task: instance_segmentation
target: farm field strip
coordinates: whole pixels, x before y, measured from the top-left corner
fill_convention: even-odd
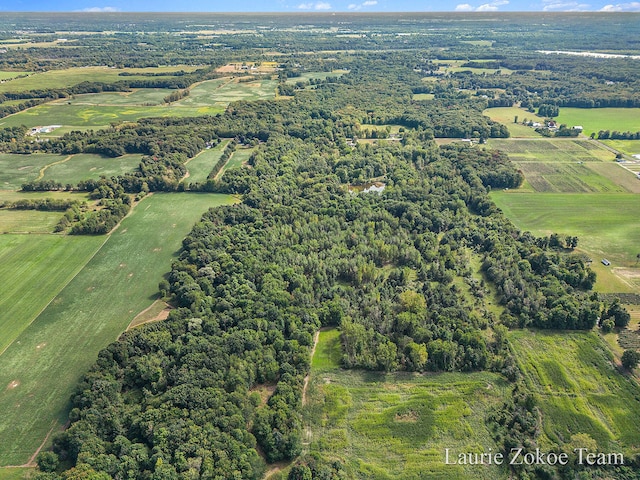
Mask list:
[[[186,165],[188,172],[188,176],[187,180],[194,183],[206,181],[213,168],[220,158],[230,140],[224,140],[218,145],[212,148],[202,151],[197,155],[187,161]]]
[[[583,134],[588,136],[592,133],[597,133],[601,130],[606,130],[624,132],[628,131],[633,132],[640,131],[640,108],[579,108],[561,107],[558,116],[555,120],[561,124],[565,124],[569,127],[579,125],[584,127]]]
[[[54,154],[34,154],[28,155],[6,154],[0,154],[0,188],[4,190],[16,190],[20,189],[22,184],[27,182],[36,180],[42,168],[60,160],[65,157]]]
[[[118,69],[101,66],[96,67],[77,67],[60,70],[51,70],[41,73],[29,74],[28,77],[0,84],[0,93],[11,91],[22,91],[47,88],[55,89],[68,87],[84,82],[101,82],[110,83],[125,79],[130,80],[145,79],[150,78],[139,74],[148,73],[167,73],[176,72],[181,70],[188,71],[193,71],[200,67],[188,66],[156,67]],[[119,75],[123,72],[127,72],[134,75],[124,77]]]
[[[28,236],[24,235],[0,235],[0,282],[3,286],[0,292],[0,332],[0,355],[16,339],[63,288],[83,267],[98,250],[105,239],[98,237],[68,237],[53,235]]]
[[[242,167],[249,159],[255,148],[250,148],[240,147],[234,152],[229,159],[221,169],[215,178],[218,179],[220,178],[229,170]]]
[[[70,398],[83,374],[95,362],[98,352],[121,334],[137,314],[152,304],[157,293],[157,286],[185,236],[207,208],[236,202],[235,198],[228,195],[174,193],[152,195],[144,199],[110,236],[101,249],[30,325],[16,339],[0,357],[0,409],[4,414],[0,421],[0,465],[23,465],[40,445],[53,424],[60,426],[66,422]],[[96,241],[104,241],[103,237],[96,237]]]
[[[55,228],[63,214],[60,212],[50,212],[30,210],[14,210],[2,209],[0,212],[0,234],[48,234],[53,233]]]
[[[377,479],[418,478],[454,479],[498,479],[507,477],[507,471],[494,465],[480,470],[457,465],[444,465],[445,447],[457,452],[497,450],[484,420],[488,412],[504,400],[508,387],[505,381],[498,375],[490,373],[450,373],[423,375],[406,373],[388,374],[340,369],[337,363],[340,357],[339,330],[321,330],[319,340],[312,362],[311,379],[309,386],[309,401],[304,411],[306,430],[305,449],[312,454],[318,452],[325,458],[339,458],[346,468]]]
[[[637,441],[640,436],[640,424],[635,420],[640,414],[640,405],[636,400],[640,390],[633,381],[617,372],[612,361],[612,355],[602,339],[594,332],[551,332],[517,331],[510,334],[510,338],[528,387],[537,393],[543,416],[543,430],[546,437],[552,441],[568,442],[572,435],[580,433],[588,435],[596,441],[601,452],[618,451],[621,447],[627,454],[639,452]]]

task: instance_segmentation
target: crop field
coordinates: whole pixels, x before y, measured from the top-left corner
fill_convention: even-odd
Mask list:
[[[112,158],[102,156],[94,154],[77,154],[64,157],[60,156],[60,160],[45,167],[41,172],[41,178],[45,180],[51,179],[64,184],[70,183],[75,185],[81,181],[89,179],[96,179],[102,176],[108,177],[122,174],[134,171],[138,166],[142,156],[135,154]]]
[[[177,90],[169,89],[141,88],[143,89],[134,89],[130,92],[110,92],[76,95],[71,98],[62,99],[51,103],[56,104],[87,105],[106,106],[114,105],[137,106],[150,106],[164,104],[163,99]]]
[[[614,192],[627,192],[640,193],[640,183],[633,174],[612,161],[616,156],[597,142],[589,140],[541,139],[532,140],[490,140],[489,146],[505,152],[516,165],[525,174],[526,182],[521,191],[576,193],[599,192],[607,193]]]
[[[185,236],[207,208],[235,202],[234,198],[226,195],[173,193],[152,195],[141,201],[80,272],[71,280],[26,329],[22,331],[0,357],[0,408],[4,415],[0,419],[0,465],[21,465],[27,461],[44,440],[47,434],[65,423],[68,415],[68,401],[83,373],[95,362],[98,352],[124,331],[135,316],[154,302],[157,294],[157,286],[163,274],[169,270],[171,261]],[[56,266],[42,262],[40,278],[55,274]],[[6,272],[7,283],[17,282],[20,271]],[[105,237],[83,237],[77,241],[105,242]],[[33,294],[22,290],[19,295],[29,298],[41,289],[38,283]],[[65,242],[73,239],[68,237],[46,236]]]
[[[535,235],[548,235],[553,232],[579,236],[579,249],[590,255],[594,260],[593,266],[598,275],[597,290],[611,292],[632,291],[640,287],[635,269],[640,235],[640,224],[637,220],[637,213],[640,208],[640,196],[628,193],[594,194],[546,194],[519,192],[501,192],[495,191],[490,194],[492,199],[504,213],[519,229],[531,231]],[[611,271],[623,274],[625,283],[612,279]],[[602,258],[608,258],[612,263],[612,267],[605,267],[599,263]]]
[[[0,468],[0,480],[22,480],[30,478],[34,474],[36,473],[35,468]]]
[[[359,474],[358,478],[377,479],[420,479],[424,478],[457,479],[498,479],[507,477],[507,471],[492,465],[482,469],[445,464],[445,448],[450,448],[452,453],[497,450],[485,423],[487,413],[503,401],[508,388],[499,375],[489,373],[416,375],[403,373],[383,375],[379,373],[337,369],[336,361],[339,356],[338,330],[320,331],[320,339],[312,363],[312,376],[309,389],[309,402],[305,410],[305,416],[308,427],[305,442],[310,453],[319,452],[325,458],[340,459],[347,469]]]
[[[525,118],[529,118],[534,115],[518,107],[496,107],[484,110],[483,115],[487,116],[493,120],[505,125],[509,131],[512,138],[540,138],[541,136],[536,132],[534,128],[523,125],[521,123]],[[518,123],[514,123],[515,117],[518,117]]]
[[[169,116],[182,117],[206,115],[214,115],[223,111],[223,107],[207,106],[192,107],[188,106],[179,106],[175,103],[170,105],[142,106],[126,106],[110,105],[106,106],[84,105],[77,105],[46,103],[0,119],[0,128],[4,128],[23,125],[30,127],[53,125],[59,125],[77,127],[89,126],[98,127],[106,127],[115,122],[137,121],[141,118],[150,117],[165,117]]]
[[[225,78],[205,81],[193,87],[188,96],[172,105],[183,107],[201,107],[212,106],[225,107],[231,102],[241,100],[250,100],[273,99],[278,84],[277,80],[259,79],[249,82],[239,82],[233,79]]]
[[[629,131],[634,132],[640,131],[640,108],[600,108],[588,109],[561,107],[559,115],[556,119],[560,124],[565,124],[570,127],[576,125],[584,126],[583,135],[589,135],[594,132],[597,134],[600,130],[620,131],[621,132]]]
[[[2,209],[0,212],[0,233],[52,233],[55,227],[63,214],[59,212],[48,212],[29,210],[12,210]]]
[[[189,175],[187,181],[193,183],[206,181],[213,168],[220,158],[229,141],[228,140],[220,142],[220,144],[213,148],[202,151],[196,156],[188,161],[186,165]]]
[[[51,70],[42,73],[30,74],[27,78],[22,78],[17,81],[7,82],[0,85],[0,93],[11,91],[21,91],[48,88],[54,89],[67,87],[76,85],[82,82],[100,82],[111,83],[125,79],[131,80],[136,79],[144,79],[149,77],[135,75],[124,77],[119,76],[120,73],[127,72],[134,74],[139,73],[163,73],[176,72],[181,70],[188,71],[195,71],[198,67],[191,66],[153,67],[143,68],[133,68],[119,69],[97,66],[99,67],[79,67],[60,70]]]
[[[0,311],[4,312],[0,318],[0,352],[4,351],[15,339],[37,316],[42,310],[82,268],[104,241],[102,237],[67,237],[55,235],[0,235],[0,275],[3,287],[0,291]],[[0,223],[4,212],[0,211]]]
[[[6,154],[0,154],[0,189],[11,190],[15,190],[20,189],[22,184],[37,179],[41,170],[48,165],[60,160],[62,156],[53,154],[34,154],[28,155]]]
[[[613,358],[603,340],[595,332],[547,332],[517,331],[510,334],[511,341],[528,387],[536,394],[542,413],[544,434],[541,438],[542,449],[546,441],[565,443],[571,441],[572,435],[585,434],[597,442],[599,450],[603,452],[615,452],[622,451],[628,456],[639,453],[640,424],[636,421],[640,413],[640,405],[636,400],[640,394],[640,388],[628,378],[618,373],[613,363]]]

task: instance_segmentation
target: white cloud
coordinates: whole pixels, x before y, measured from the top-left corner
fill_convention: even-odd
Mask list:
[[[349,4],[347,8],[350,10],[360,10],[365,7],[367,7],[374,6],[378,4],[378,0],[367,0],[360,4]]]
[[[93,12],[91,13],[98,12],[118,12],[121,10],[115,7],[105,6],[107,7],[91,7],[80,10],[83,12]]]
[[[488,3],[483,4],[477,7],[472,6],[472,5],[467,3],[463,4],[459,4],[455,7],[455,11],[462,12],[470,12],[474,11],[481,12],[491,12],[498,11],[500,6],[509,4],[509,0],[495,0],[495,1]]]
[[[493,12],[498,11],[498,6],[491,4],[483,4],[475,9],[475,11],[480,12]]]
[[[326,2],[317,2],[314,7],[316,11],[317,10],[328,10],[332,8],[330,4]]]
[[[572,12],[587,11],[591,9],[591,5],[574,2],[546,2],[547,4],[543,7],[543,11],[557,11]]]
[[[640,11],[640,2],[631,2],[627,3],[612,5],[613,4],[606,5],[599,10],[605,12],[611,12],[634,11]]]

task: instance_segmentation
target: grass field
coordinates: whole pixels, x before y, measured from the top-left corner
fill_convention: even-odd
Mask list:
[[[183,107],[202,107],[211,106],[226,107],[231,101],[248,100],[274,99],[278,81],[262,79],[250,82],[238,82],[232,79],[225,78],[223,79],[207,80],[193,87],[188,96],[172,105]]]
[[[93,154],[77,154],[65,157],[60,156],[58,161],[44,168],[40,173],[39,177],[45,180],[51,179],[59,182],[65,184],[69,183],[74,185],[83,180],[92,179],[96,179],[102,176],[111,177],[134,171],[138,166],[142,157],[141,155],[124,155],[120,157],[112,158],[105,157]]]
[[[317,80],[323,80],[329,77],[340,77],[344,74],[349,72],[345,70],[338,70],[331,72],[303,72],[300,76],[287,78],[286,83],[294,84],[300,81]]]
[[[141,68],[134,68],[118,69],[98,66],[96,67],[83,67],[71,68],[60,70],[50,70],[46,72],[32,74],[28,77],[13,81],[0,84],[0,93],[11,91],[21,91],[48,88],[54,89],[67,87],[75,85],[85,81],[90,82],[100,82],[111,83],[122,80],[144,79],[149,77],[135,75],[124,77],[118,75],[123,72],[135,73],[163,73],[174,72],[182,70],[187,71],[194,71],[199,67],[191,66],[155,67]]]
[[[490,108],[483,111],[483,115],[487,116],[493,120],[505,125],[509,131],[512,138],[540,138],[540,134],[536,133],[534,128],[523,125],[520,123],[514,123],[515,117],[518,117],[518,122],[522,122],[526,118],[532,118],[534,115],[518,107],[497,107],[495,108]]]
[[[57,429],[66,422],[69,399],[82,375],[95,360],[98,352],[125,330],[133,318],[155,300],[158,282],[169,269],[171,261],[185,236],[207,208],[234,202],[234,198],[226,195],[196,194],[155,194],[144,199],[122,223],[93,258],[54,299],[26,330],[22,332],[0,357],[0,427],[0,465],[22,465],[33,454],[51,429]],[[19,295],[28,298],[38,294],[40,287],[34,284],[35,291],[20,291]],[[105,237],[96,237],[96,241],[103,241]],[[41,276],[52,275],[44,271]]]
[[[555,119],[561,124],[565,124],[570,127],[576,125],[584,126],[583,134],[587,136],[594,132],[597,134],[599,130],[608,130],[612,131],[616,130],[622,132],[628,131],[635,132],[640,131],[640,108],[605,108],[583,109],[578,108],[560,107],[559,116]]]
[[[46,103],[0,119],[0,128],[4,128],[23,125],[30,127],[52,125],[59,125],[77,127],[91,126],[96,127],[106,127],[112,123],[134,121],[147,117],[165,117],[169,116],[182,117],[206,115],[213,115],[223,112],[224,108],[220,106],[178,106],[178,103],[152,106],[128,106],[108,105],[104,106],[86,105],[77,105]],[[61,134],[53,131],[57,135]]]
[[[11,71],[0,71],[0,80],[6,80],[15,78],[22,75],[31,74],[32,72]]]
[[[570,441],[572,435],[583,433],[595,439],[601,452],[617,452],[622,450],[629,455],[640,452],[640,424],[636,420],[640,416],[639,387],[626,377],[618,373],[612,361],[613,357],[601,338],[594,332],[544,332],[519,331],[510,333],[510,338],[528,387],[536,394],[542,412],[544,436],[540,439],[543,449],[545,442],[564,443]]]
[[[176,91],[172,89],[157,89],[147,88],[145,89],[135,89],[130,92],[114,92],[100,93],[77,95],[71,98],[63,99],[52,103],[55,104],[88,105],[114,105],[137,106],[143,106],[162,105],[165,97]]]
[[[640,286],[636,264],[636,256],[639,252],[640,224],[637,220],[637,213],[640,208],[640,196],[632,194],[548,194],[493,191],[490,195],[492,199],[510,220],[521,230],[528,230],[537,235],[548,235],[553,232],[579,236],[579,249],[589,254],[594,260],[593,266],[599,276],[597,286],[600,291],[636,291]],[[615,281],[610,275],[612,271],[622,275],[626,285]],[[612,267],[604,267],[599,263],[602,258],[608,258],[612,263]]]
[[[191,183],[202,182],[206,181],[213,168],[220,158],[229,141],[225,140],[215,147],[201,152],[196,156],[189,160],[187,164],[186,164],[189,176],[187,181]]]
[[[19,233],[23,234],[28,233],[52,233],[56,225],[62,216],[62,212],[47,212],[31,210],[14,210],[2,209],[0,212],[0,234]]]
[[[80,270],[106,239],[99,237],[68,237],[53,235],[0,235],[0,283],[4,286],[0,290],[0,332],[0,352],[4,351],[27,327],[47,305]],[[0,225],[2,225],[4,212],[0,210]],[[45,212],[14,212],[17,213],[34,213],[41,214]]]
[[[624,154],[629,155],[640,155],[640,141],[634,140],[603,140],[602,143]]]
[[[445,464],[445,448],[450,448],[452,452],[487,451],[496,447],[485,424],[486,414],[505,399],[507,387],[499,375],[489,373],[416,375],[403,373],[385,375],[381,373],[339,370],[336,361],[340,356],[337,330],[320,331],[320,339],[313,359],[308,404],[305,408],[307,427],[306,449],[312,454],[318,452],[325,458],[339,460],[359,479],[498,479],[507,477],[507,471],[493,465],[482,468]]]
[[[0,480],[22,480],[27,479],[33,476],[36,472],[34,468],[0,468]]]
[[[50,164],[60,160],[65,157],[53,154],[34,154],[28,155],[6,154],[0,154],[0,189],[7,190],[16,190],[20,189],[23,183],[36,180],[39,176],[40,170]]]
[[[216,176],[216,178],[220,178],[227,171],[235,168],[239,168],[247,162],[251,156],[255,148],[251,148],[239,147],[233,154],[227,162]]]

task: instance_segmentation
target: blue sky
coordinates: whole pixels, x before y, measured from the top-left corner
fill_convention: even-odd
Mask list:
[[[550,12],[583,11],[608,11],[612,12],[629,11],[640,12],[640,1],[592,0],[455,0],[451,1],[433,0],[276,0],[269,1],[251,0],[222,1],[192,0],[186,2],[178,2],[174,0],[0,0],[0,11],[148,11],[168,12],[170,11],[237,12],[396,12],[409,11],[422,12],[457,11],[464,12],[478,11],[482,12],[505,11],[546,11]]]

